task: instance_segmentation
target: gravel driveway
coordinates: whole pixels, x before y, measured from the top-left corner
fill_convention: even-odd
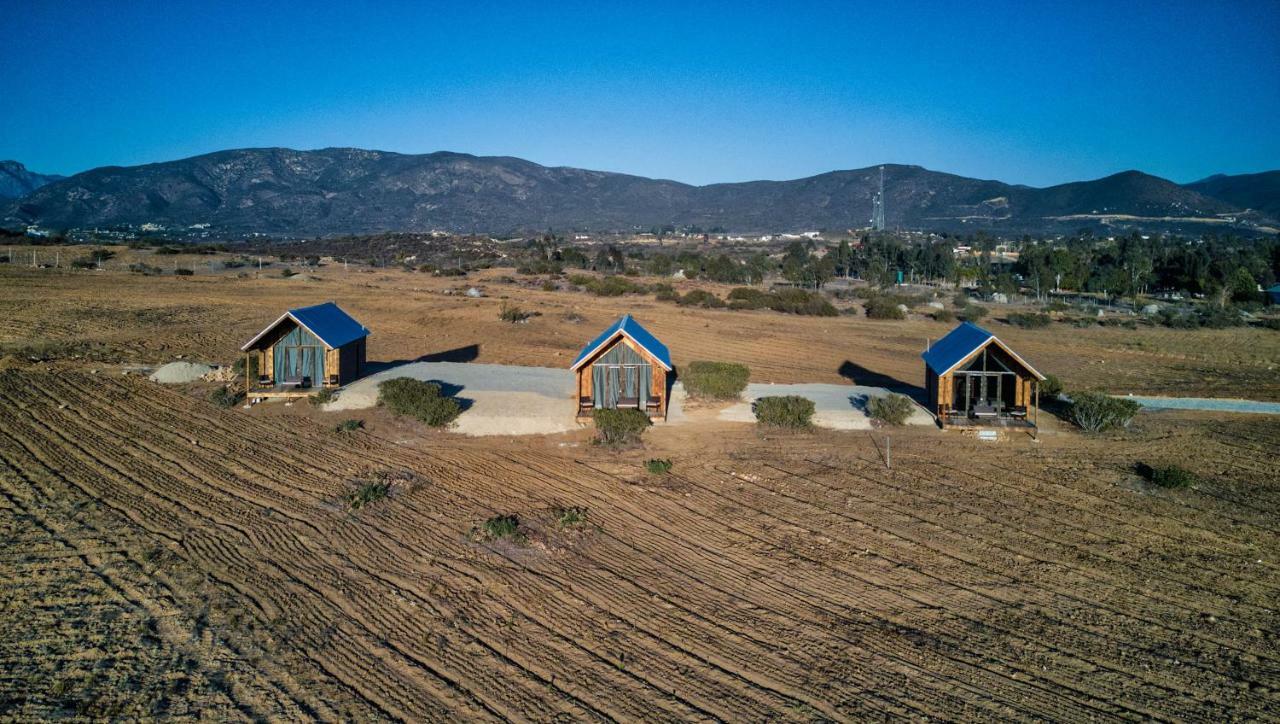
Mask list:
[[[354,410],[371,408],[377,404],[378,384],[389,379],[404,377],[443,383],[445,394],[458,398],[465,408],[452,430],[469,435],[511,435],[552,434],[575,429],[574,375],[565,369],[449,362],[414,362],[387,369],[359,380],[342,389],[335,400],[324,407],[326,411]]]
[[[814,426],[840,430],[858,430],[871,428],[871,421],[866,411],[866,405],[870,398],[889,395],[890,391],[881,387],[829,384],[753,384],[748,384],[744,394],[745,401],[726,408],[718,415],[721,420],[748,422],[755,422],[751,404],[760,397],[793,395],[812,400],[815,404]],[[916,408],[906,424],[919,425],[935,425],[933,417],[917,404]]]

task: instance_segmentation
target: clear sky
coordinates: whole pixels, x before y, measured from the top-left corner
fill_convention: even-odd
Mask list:
[[[0,157],[20,160],[36,171],[68,174],[102,165],[132,165],[246,146],[350,146],[413,153],[448,150],[663,177],[693,183],[790,178],[887,162],[911,163],[964,175],[1039,185],[1097,177],[1134,167],[1184,183],[1216,172],[1239,173],[1280,168],[1280,0],[1179,2],[940,2],[616,3],[360,3],[92,2],[0,0]]]

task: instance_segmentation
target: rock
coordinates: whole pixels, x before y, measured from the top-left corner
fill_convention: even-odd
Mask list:
[[[945,309],[945,304],[941,302],[937,301],[933,301],[926,304],[927,307],[934,309]]]
[[[1142,308],[1142,313],[1148,315],[1154,315],[1159,313],[1161,308],[1158,304],[1148,304]]]
[[[897,309],[905,314],[909,311],[908,307],[904,304],[899,304],[898,306],[897,304]]]
[[[189,362],[172,362],[157,369],[148,379],[164,384],[184,384],[198,381],[213,371],[213,366]]]
[[[468,297],[476,298],[483,297],[484,293],[476,287],[471,287],[465,292]]]

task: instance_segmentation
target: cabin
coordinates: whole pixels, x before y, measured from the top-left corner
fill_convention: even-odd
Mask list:
[[[240,348],[246,355],[246,389],[250,398],[297,397],[310,395],[319,389],[340,387],[362,377],[366,367],[366,340],[370,331],[332,302],[288,310]],[[257,370],[257,379],[251,379],[252,369]]]
[[[578,420],[591,417],[596,409],[638,409],[647,413],[651,420],[666,420],[668,400],[668,378],[673,370],[668,349],[655,337],[628,314],[612,324],[582,349],[570,368],[577,376]]]
[[[1039,383],[1046,378],[991,332],[965,321],[921,354],[925,364],[925,386],[928,406],[943,428],[993,426],[1036,428],[1038,421]]]

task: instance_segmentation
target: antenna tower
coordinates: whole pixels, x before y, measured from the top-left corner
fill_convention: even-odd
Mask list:
[[[872,226],[874,230],[881,231],[885,230],[884,166],[879,166],[879,184],[878,191],[873,198],[873,209]]]

